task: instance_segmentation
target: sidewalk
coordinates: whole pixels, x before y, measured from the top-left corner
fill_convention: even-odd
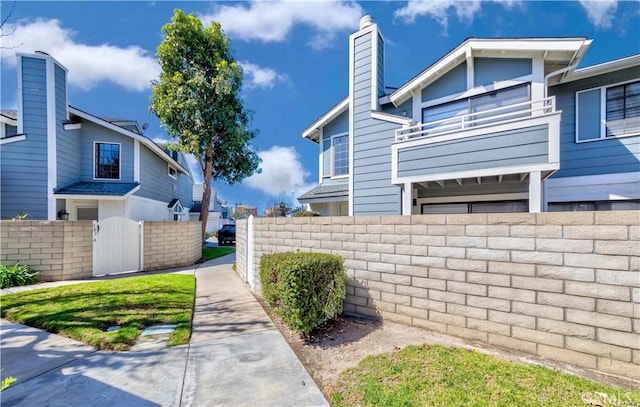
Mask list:
[[[86,406],[118,405],[135,406],[327,406],[327,401],[272,322],[231,267],[236,256],[231,255],[205,263],[194,269],[167,272],[190,272],[196,275],[196,301],[190,345],[150,350],[126,352],[107,352],[99,351],[73,340],[0,319],[2,377],[13,376],[19,380],[1,394],[2,406]]]

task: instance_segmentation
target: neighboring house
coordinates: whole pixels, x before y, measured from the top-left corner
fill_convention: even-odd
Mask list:
[[[219,230],[225,224],[234,223],[228,219],[229,211],[224,205],[224,202],[217,197],[217,190],[212,187],[208,214],[206,231],[211,232]],[[202,184],[195,184],[193,187],[193,205],[190,210],[190,220],[195,221],[199,221],[202,208],[203,186]]]
[[[17,111],[3,110],[0,116],[0,217],[5,218],[25,211],[30,219],[100,220],[114,216],[122,216],[137,220],[188,220],[188,211],[192,204],[192,180],[185,158],[179,153],[166,151],[145,136],[138,123],[132,120],[101,118],[69,105],[67,87],[67,69],[52,57],[44,53],[18,54],[17,74],[18,78]]]
[[[257,218],[257,207],[248,205],[236,205],[234,209],[233,213],[236,218],[247,217],[251,215],[252,215]]]
[[[469,39],[388,95],[384,81],[385,63],[384,39],[373,18],[366,16],[361,19],[360,30],[350,36],[349,95],[303,131],[302,137],[319,144],[319,185],[297,199],[324,215],[374,215],[393,214],[640,209],[640,54],[587,68],[576,69],[592,41],[585,38],[551,38]]]

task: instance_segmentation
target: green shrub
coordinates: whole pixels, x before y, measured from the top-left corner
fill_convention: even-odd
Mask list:
[[[316,217],[321,216],[321,214],[317,212],[313,211],[305,211],[303,212],[298,212],[293,216],[296,217]]]
[[[4,265],[0,265],[0,288],[7,288],[17,286],[21,286],[33,284],[37,281],[38,272],[34,271],[27,265],[17,263],[10,268]]]
[[[346,296],[345,285],[346,275],[343,258],[335,255],[315,253],[289,252],[263,255],[260,264],[260,278],[264,297],[268,304],[290,329],[305,335],[320,325],[340,314],[343,309],[343,302]]]

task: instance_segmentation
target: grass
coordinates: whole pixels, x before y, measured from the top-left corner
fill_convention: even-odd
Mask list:
[[[540,366],[511,363],[495,357],[464,349],[425,345],[408,347],[396,352],[367,357],[356,367],[343,372],[331,394],[331,401],[334,406],[541,406],[640,406],[640,393],[608,386]]]
[[[203,261],[211,260],[220,257],[236,252],[234,247],[223,247],[217,246],[215,247],[203,247],[202,251],[202,255]]]
[[[169,346],[188,343],[191,332],[191,324],[195,292],[195,278],[191,275],[176,275],[157,275],[125,278],[36,290],[4,295],[0,299],[1,316],[5,318],[34,327],[73,338],[101,349],[116,350],[128,350],[145,328],[157,324],[177,324],[177,329],[169,337]],[[120,329],[113,332],[106,332],[107,327],[119,325]]]

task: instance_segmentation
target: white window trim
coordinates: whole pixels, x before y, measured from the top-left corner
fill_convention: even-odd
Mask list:
[[[168,176],[174,179],[177,179],[177,176],[178,172],[175,168],[168,164]],[[176,175],[172,175],[171,173],[171,170],[173,170],[175,174]]]
[[[92,170],[93,174],[93,179],[96,180],[107,180],[105,181],[114,180],[122,180],[122,147],[121,143],[114,142],[100,141],[93,141],[93,149],[92,153],[93,157],[93,166]],[[96,144],[117,144],[119,147],[119,169],[118,174],[119,172],[119,178],[100,178],[96,177]]]
[[[16,136],[5,137],[1,137],[0,140],[0,145],[10,144],[10,143],[22,141],[26,140],[26,135],[14,135]]]
[[[624,85],[638,81],[638,78],[627,81],[595,87],[578,91],[576,91],[575,98],[575,135],[574,140],[576,144],[593,142],[619,138],[638,136],[640,132],[620,135],[615,135],[610,137],[606,137],[606,90],[609,88]],[[600,137],[587,140],[579,140],[579,114],[580,112],[578,100],[578,95],[585,92],[593,91],[594,90],[599,90],[600,94]]]
[[[347,173],[340,175],[334,175],[335,171],[334,140],[335,138],[347,136],[347,143],[349,146],[349,132],[341,133],[330,136],[330,175],[330,179],[343,179],[348,178],[351,170],[348,163]]]

